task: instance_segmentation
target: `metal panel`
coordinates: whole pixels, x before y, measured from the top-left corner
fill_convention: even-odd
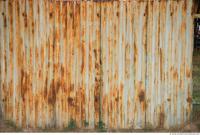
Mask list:
[[[192,67],[193,35],[192,0],[178,0],[171,1],[167,0],[157,1],[148,0],[117,1],[74,1],[56,0],[52,1],[48,0],[41,1],[37,0],[6,0],[0,2],[0,58],[1,62],[0,69],[1,76],[0,81],[0,102],[3,118],[14,122],[17,126],[25,128],[29,127],[38,128],[36,127],[45,128],[51,127],[62,128],[67,127],[70,122],[74,121],[79,128],[96,128],[101,121],[106,128],[113,129],[129,128],[130,129],[155,128],[159,127],[168,129],[174,127],[180,127],[190,120],[192,107],[192,78],[191,71]]]

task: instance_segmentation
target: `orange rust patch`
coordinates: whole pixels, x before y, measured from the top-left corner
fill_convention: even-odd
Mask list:
[[[162,111],[159,115],[159,125],[162,129],[164,125],[165,115]]]
[[[141,92],[140,90],[138,97],[139,97],[139,101],[142,102],[145,100],[145,94],[143,90]]]
[[[167,101],[170,102],[172,100],[169,98],[167,98]]]
[[[98,12],[97,15],[98,19],[100,16],[100,14]]]
[[[160,73],[161,71],[160,76],[161,80],[163,80],[163,75],[162,77],[163,73],[162,75],[163,72],[162,69],[163,71],[162,62],[163,57],[162,50],[160,47],[159,51],[160,49]]]
[[[71,93],[74,89],[74,84],[71,84],[69,88],[69,90]]]
[[[116,13],[117,17],[119,17],[119,12]]]
[[[48,93],[46,92],[48,91],[47,88],[48,90],[47,86],[48,80],[46,77],[45,81],[44,92],[44,97],[46,97]]]
[[[26,94],[29,88],[30,84],[29,81],[30,83],[28,75],[24,70],[21,70],[21,93],[23,101],[25,101]]]
[[[186,69],[186,74],[187,78],[190,78],[191,77],[191,73],[189,69]]]
[[[6,16],[4,16],[4,27],[7,27],[7,23]]]
[[[181,89],[183,85],[183,81],[181,80],[180,80],[180,87]]]
[[[175,80],[178,79],[178,73],[176,69],[173,74],[173,77]]]
[[[27,15],[28,14],[24,13],[23,12],[24,22],[25,27],[29,26],[28,25],[28,22]]]
[[[68,103],[70,106],[74,106],[74,99],[72,97],[68,97]]]
[[[136,60],[138,59],[136,59],[138,54],[137,47],[136,48],[136,43],[134,41],[134,51],[135,51],[134,55],[135,53],[134,58],[134,64],[136,64]]]
[[[173,70],[173,67],[170,67],[170,72],[174,71]]]
[[[142,107],[142,108],[143,113],[146,109],[147,111],[148,103],[147,102],[143,102]]]
[[[85,98],[84,89],[82,89],[81,92],[81,119],[85,119]]]
[[[55,105],[56,101],[56,87],[55,89],[54,79],[51,84],[50,91],[50,93],[48,95],[48,104],[52,105],[53,107]]]
[[[115,101],[118,102],[119,100],[118,96],[117,98],[116,96]]]
[[[95,104],[98,105],[97,103],[99,102],[99,97],[97,96],[95,96]]]
[[[192,98],[190,97],[189,97],[186,99],[188,103],[191,103],[192,102]]]

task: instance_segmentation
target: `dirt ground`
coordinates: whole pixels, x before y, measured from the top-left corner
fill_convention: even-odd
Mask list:
[[[67,129],[60,130],[50,129],[46,130],[48,129],[22,129],[15,127],[15,125],[7,121],[0,120],[0,132],[200,132],[200,120],[197,120],[185,126],[184,128],[180,129],[162,130],[164,129],[147,129],[139,130],[135,130],[127,129],[129,130],[124,129],[114,130],[105,130],[107,129],[101,130],[95,130],[79,129],[71,129],[65,130]]]

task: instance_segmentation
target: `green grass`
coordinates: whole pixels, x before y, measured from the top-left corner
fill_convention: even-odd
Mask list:
[[[17,127],[15,123],[14,122],[9,120],[5,120],[4,122],[8,127],[9,129],[9,127],[14,129],[15,132],[21,132],[23,130],[21,128]]]
[[[84,122],[84,127],[88,127],[89,125],[89,121],[88,123],[85,119]]]
[[[200,130],[200,124],[197,124],[198,129]]]
[[[200,92],[198,91],[193,91],[193,101],[196,103],[200,103]]]
[[[193,103],[200,103],[200,51],[198,51],[194,50],[193,57]],[[193,112],[192,117],[193,115],[193,120],[196,120],[200,118],[200,105],[194,104],[193,105]]]
[[[69,121],[69,122],[67,127],[63,129],[65,130],[62,131],[67,132],[72,132],[76,129],[77,129],[76,121],[72,119]]]
[[[199,102],[200,104],[200,51],[198,51],[194,50],[193,57],[193,101],[195,102]]]
[[[105,123],[104,122],[100,120],[98,123],[97,127],[97,131],[100,132],[106,132],[107,130],[105,128]]]

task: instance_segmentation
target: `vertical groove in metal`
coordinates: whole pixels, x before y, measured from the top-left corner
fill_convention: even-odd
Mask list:
[[[1,38],[0,45],[0,116],[2,119],[3,115],[3,100],[2,98],[3,94],[2,96],[3,92],[3,85],[2,85],[4,81],[3,82],[4,76],[4,47],[3,43],[4,45],[3,40],[4,36],[2,35],[4,34],[3,29],[4,25],[3,27],[3,18],[4,14],[3,9],[3,3],[1,0],[0,5],[0,40]]]
[[[147,54],[148,50],[147,51],[148,47],[147,48],[148,41],[148,34],[147,34],[149,31],[148,26],[149,16],[148,12],[149,8],[149,2],[147,2],[146,15],[146,25],[145,23],[146,27],[146,35],[145,50],[145,64],[146,62],[145,69],[145,92],[147,96],[148,82],[148,52]],[[145,110],[145,118],[144,123],[145,123],[144,127],[147,128],[148,128],[147,119],[147,111]],[[148,102],[146,98],[145,100],[145,104],[144,102],[145,109],[147,107],[147,102]]]
[[[99,94],[100,92],[99,97],[99,124],[102,120],[102,97],[101,99],[102,95],[102,84],[103,86],[102,81],[102,73],[103,75],[102,66],[102,44],[101,40],[102,36],[101,33],[102,35],[102,24],[101,26],[102,22],[101,24],[102,18],[102,13],[101,15],[102,9],[102,3],[100,0],[100,22],[99,20],[100,24],[100,82],[99,86],[100,84],[99,90]]]
[[[154,128],[161,127],[163,128],[180,127],[190,120],[192,108],[192,66],[193,36],[192,1],[188,0],[184,1],[112,1],[103,2],[85,1],[56,1],[20,0],[8,1],[0,1],[0,84],[0,105],[2,113],[4,119],[11,120],[19,127],[37,127],[44,128],[53,127],[60,128],[67,127],[71,122],[75,122],[79,128],[94,128],[99,124],[105,124],[106,128],[135,128],[133,129],[148,127]]]

